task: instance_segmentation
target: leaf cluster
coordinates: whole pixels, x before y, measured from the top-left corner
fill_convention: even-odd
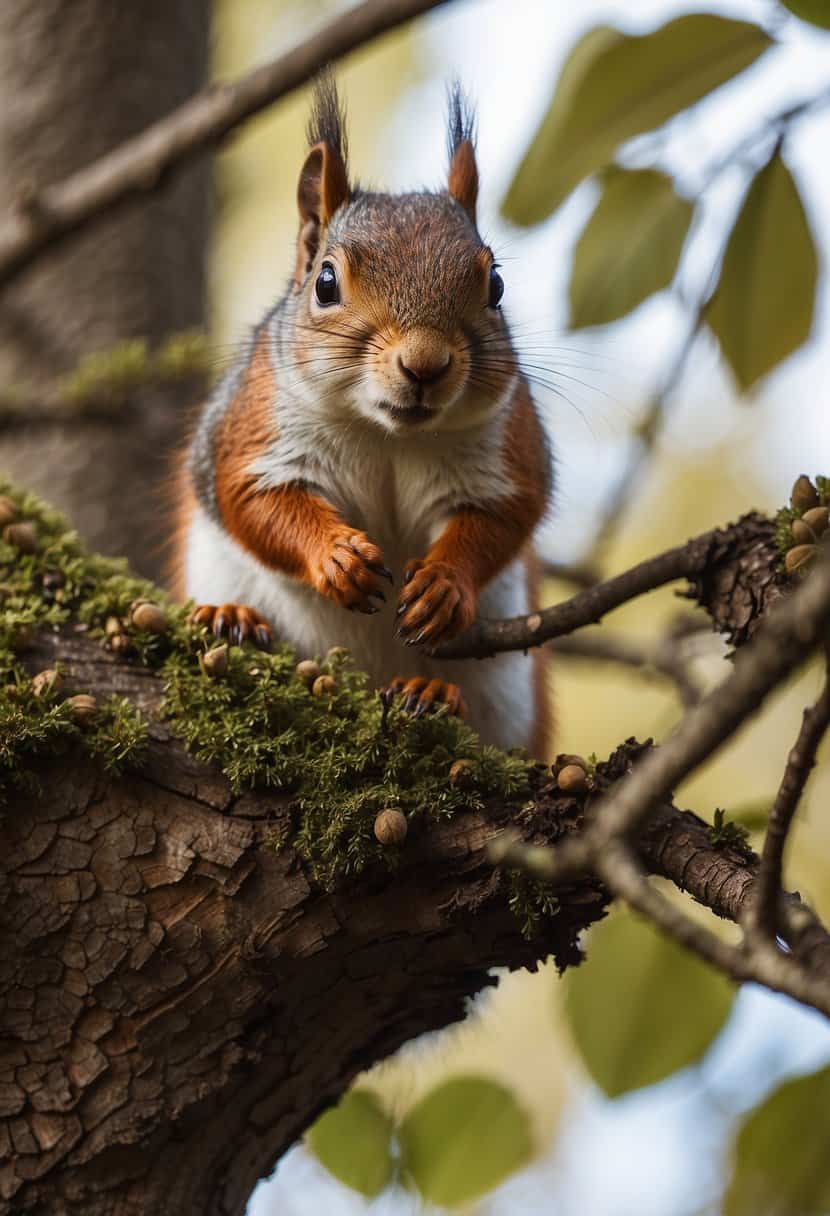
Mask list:
[[[788,125],[810,109],[810,102],[770,119],[747,144],[709,170],[697,198],[689,198],[659,161],[663,144],[655,134],[716,90],[748,70],[777,43],[771,34],[755,23],[707,13],[686,13],[641,36],[602,25],[589,30],[574,46],[556,80],[546,113],[524,156],[502,205],[506,218],[526,226],[547,219],[583,180],[595,178],[600,196],[576,245],[569,287],[570,321],[573,328],[609,324],[626,316],[654,294],[678,282],[708,190],[728,166],[751,159],[748,187],[730,230],[724,227],[720,256],[696,308],[695,325],[709,325],[741,391],[748,391],[808,339],[813,325],[819,266],[814,236],[796,183],[781,153]],[[788,6],[802,18],[825,25],[823,0],[793,0]],[[635,154],[628,145],[640,138]]]

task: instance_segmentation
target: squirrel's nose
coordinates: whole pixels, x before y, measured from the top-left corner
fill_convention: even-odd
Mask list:
[[[398,365],[403,375],[412,382],[421,385],[428,385],[438,381],[449,369],[452,359],[451,353],[447,352],[439,356],[427,356],[410,352],[406,356],[398,355]]]

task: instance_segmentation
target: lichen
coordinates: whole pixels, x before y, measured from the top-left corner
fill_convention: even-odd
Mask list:
[[[128,702],[116,699],[101,707],[91,726],[77,724],[61,688],[37,697],[23,658],[26,641],[35,629],[59,629],[72,619],[105,645],[113,643],[106,624],[116,618],[126,648],[125,661],[157,668],[164,685],[163,715],[193,756],[219,766],[236,792],[251,788],[273,788],[289,799],[294,813],[291,842],[325,888],[373,863],[395,868],[402,854],[379,844],[372,831],[376,814],[385,807],[399,807],[413,829],[424,819],[442,819],[464,809],[482,809],[488,796],[514,797],[528,790],[532,766],[523,753],[504,753],[481,744],[473,729],[443,711],[413,720],[394,707],[384,716],[379,698],[342,648],[320,657],[323,671],[335,677],[333,694],[316,697],[295,671],[296,657],[286,644],[267,654],[247,646],[231,648],[227,673],[217,680],[204,673],[198,658],[212,642],[204,628],[188,623],[188,605],[177,605],[151,584],[131,574],[122,561],[88,554],[60,516],[31,495],[22,495],[0,481],[0,490],[17,504],[19,518],[36,524],[36,551],[26,554],[0,539],[0,787],[35,782],[39,760],[80,746],[110,770],[140,764],[147,724]],[[164,609],[168,628],[162,635],[140,632],[130,622],[131,604],[149,597]],[[460,756],[473,761],[469,781],[452,784],[448,770]]]

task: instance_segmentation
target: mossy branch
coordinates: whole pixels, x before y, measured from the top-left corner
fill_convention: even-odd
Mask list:
[[[414,1036],[464,1015],[466,997],[491,981],[493,966],[526,966],[552,954],[561,968],[580,962],[579,936],[606,908],[610,894],[599,880],[582,873],[550,889],[533,878],[492,868],[487,849],[509,829],[538,849],[581,838],[594,801],[639,769],[642,747],[629,739],[608,761],[583,765],[565,756],[554,772],[522,756],[484,748],[465,725],[441,714],[412,721],[394,710],[385,720],[377,697],[339,648],[319,659],[332,681],[316,697],[287,647],[268,655],[245,648],[227,654],[187,619],[187,610],[112,560],[88,555],[60,518],[33,498],[0,486],[0,856],[1,1028],[12,1054],[0,1081],[0,1112],[16,1147],[0,1178],[3,1199],[29,1208],[97,1216],[176,1211],[241,1213],[254,1182],[358,1071]],[[640,826],[634,845],[644,869],[668,878],[723,917],[742,918],[756,874],[756,857],[663,797]],[[699,598],[722,608],[729,561],[735,584],[760,587],[758,534],[739,525],[721,535],[714,565],[699,572]],[[809,966],[827,967],[829,938],[805,908],[793,904],[802,921],[794,947]],[[379,808],[399,809],[408,828],[402,844],[379,841],[373,828]],[[768,600],[761,596],[739,627],[747,631]],[[776,595],[787,590],[774,549]]]

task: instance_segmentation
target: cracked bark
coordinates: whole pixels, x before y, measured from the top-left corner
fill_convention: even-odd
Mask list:
[[[109,777],[76,753],[44,765],[37,797],[20,797],[0,824],[0,1211],[95,1216],[151,1216],[172,1211],[197,1216],[240,1216],[254,1183],[358,1072],[415,1036],[463,1017],[466,997],[493,982],[490,968],[529,966],[551,954],[562,967],[578,961],[578,933],[604,913],[608,897],[596,880],[581,879],[558,889],[560,912],[527,941],[508,907],[508,881],[487,862],[487,845],[509,824],[534,843],[551,843],[581,827],[581,801],[560,792],[540,766],[532,803],[491,802],[484,811],[411,832],[397,872],[369,872],[332,895],[315,890],[291,846],[274,849],[273,837],[291,838],[290,800],[267,790],[233,796],[223,776],[189,757],[157,716],[161,690],[157,674],[115,659],[75,628],[38,635],[26,655],[32,671],[62,662],[73,690],[127,696],[153,720],[149,753],[141,771]],[[704,822],[666,802],[655,810],[637,843],[644,862],[723,916],[739,918],[753,882],[756,858],[714,845]],[[740,531],[717,557],[721,591],[697,587],[709,610],[738,623],[726,601],[758,581],[755,559],[745,559],[758,538]],[[620,777],[642,749],[631,740],[599,771],[602,782]],[[827,958],[827,934],[813,923],[803,939],[820,966]],[[743,573],[731,580],[723,573],[731,561]]]

